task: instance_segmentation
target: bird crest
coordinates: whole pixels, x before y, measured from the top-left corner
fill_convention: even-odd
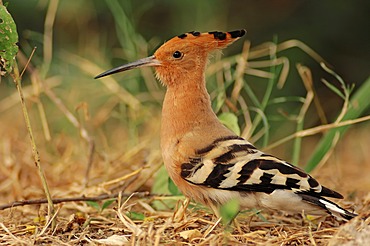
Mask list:
[[[213,32],[202,33],[194,31],[182,34],[175,37],[166,42],[155,51],[154,55],[118,67],[107,71],[95,77],[95,78],[99,78],[116,73],[136,68],[150,66],[155,67],[157,77],[163,84],[168,86],[174,84],[181,79],[181,80],[196,81],[194,80],[202,81],[203,74],[207,63],[208,54],[213,51],[225,48],[240,38],[245,35],[246,31],[243,29],[233,31],[225,32],[211,31]]]
[[[175,48],[178,46],[189,46],[195,49],[201,49],[207,52],[210,52],[217,49],[221,49],[225,48],[237,40],[241,37],[245,35],[246,31],[244,29],[235,31],[225,32],[213,31],[205,33],[201,33],[196,31],[185,33],[171,39],[164,44],[162,48],[167,48],[172,46]]]

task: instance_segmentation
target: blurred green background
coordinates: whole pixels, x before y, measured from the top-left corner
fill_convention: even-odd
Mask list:
[[[82,102],[87,102],[91,116],[96,116],[111,98],[112,93],[107,91],[100,81],[93,80],[94,75],[118,65],[149,55],[166,40],[185,32],[194,30],[204,32],[216,30],[223,31],[245,28],[247,32],[246,39],[250,40],[252,47],[265,42],[271,42],[275,36],[279,43],[291,39],[297,39],[305,43],[323,57],[346,82],[356,84],[356,89],[369,76],[370,60],[370,37],[369,26],[370,1],[308,1],[286,0],[254,1],[236,0],[232,1],[220,0],[193,0],[189,1],[155,0],[150,1],[138,0],[81,0],[77,1],[13,0],[8,3],[8,10],[13,16],[17,25],[20,39],[19,44],[22,51],[28,57],[33,47],[37,47],[32,63],[40,72],[41,80],[56,77],[60,82],[54,91],[66,104],[72,112]],[[113,126],[123,123],[127,125],[129,141],[136,143],[135,137],[140,134],[137,126],[141,126],[151,117],[158,117],[164,90],[155,80],[150,70],[132,72],[114,77],[120,85],[147,107],[143,110],[132,109],[132,104],[123,101],[113,104],[109,119],[102,124],[86,124],[90,131],[107,131],[114,135]],[[312,71],[317,92],[324,100],[324,109],[331,120],[337,116],[342,102],[340,98],[336,96],[319,81],[322,76],[333,82],[333,77],[322,71],[318,63],[297,47],[280,53],[289,58],[291,66],[290,74],[283,92],[275,90],[276,95],[294,95],[303,96],[306,92],[295,69],[295,63],[300,63],[309,67]],[[46,107],[48,119],[53,131],[70,133],[75,136],[76,131],[50,101],[46,96],[40,95]],[[48,7],[54,4],[57,8],[53,30],[51,63],[45,64],[44,33]],[[0,101],[15,92],[12,83],[0,83]],[[224,57],[242,52],[243,41],[237,43],[224,51]],[[258,93],[258,78],[247,81]],[[317,116],[312,116],[307,123],[311,126],[319,123]],[[276,133],[280,137],[292,132],[294,127]],[[81,58],[99,67],[83,69],[85,62]],[[25,73],[23,82],[25,86],[30,84],[29,73]],[[297,112],[300,108],[287,106],[286,111]],[[84,117],[78,111],[77,116],[83,123]],[[36,124],[36,130],[41,131],[41,126]],[[38,116],[35,112],[34,119]]]
[[[150,54],[155,48],[164,41],[183,32],[194,30],[204,31],[217,30],[230,30],[244,28],[248,31],[247,37],[254,45],[271,40],[273,35],[277,34],[279,42],[291,39],[298,39],[304,42],[324,57],[348,83],[358,83],[365,80],[369,74],[370,62],[370,39],[369,24],[370,1],[350,1],[340,0],[318,1],[275,0],[253,1],[238,0],[230,1],[219,0],[185,1],[159,0],[146,1],[122,0],[81,0],[77,1],[59,1],[54,30],[54,42],[56,51],[63,50],[79,53],[84,46],[91,47],[96,40],[103,40],[105,46],[98,47],[102,53],[113,53],[112,49],[120,47],[116,33],[116,24],[112,12],[113,3],[121,5],[125,13],[136,31],[147,41],[153,40],[153,45],[147,49]],[[17,24],[22,44],[26,39],[31,45],[42,46],[39,35],[43,32],[43,25],[45,18],[48,0],[11,0],[8,7]],[[93,59],[98,59],[92,56],[96,51],[83,50]],[[230,47],[234,52],[238,52],[242,44],[238,43],[239,47]],[[38,48],[37,54],[41,55],[42,49]],[[129,23],[119,23],[125,26]],[[126,21],[122,16],[121,21]]]

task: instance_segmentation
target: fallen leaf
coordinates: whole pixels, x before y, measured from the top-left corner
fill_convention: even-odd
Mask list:
[[[189,230],[180,232],[180,236],[185,239],[189,239],[190,240],[197,237],[201,237],[202,235],[200,231],[196,229],[192,229],[194,230]]]
[[[93,240],[94,242],[103,244],[108,245],[123,245],[123,244],[128,242],[128,240],[126,236],[120,235],[113,235],[105,239],[99,239]]]

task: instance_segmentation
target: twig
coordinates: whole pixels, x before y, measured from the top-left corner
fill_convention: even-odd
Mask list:
[[[97,196],[90,197],[82,196],[78,197],[62,198],[53,198],[52,201],[55,204],[57,204],[65,202],[71,202],[92,201],[100,201],[113,198],[117,198],[119,193],[116,193],[112,194],[104,194]],[[49,201],[46,199],[35,199],[33,200],[27,200],[15,201],[11,203],[2,205],[0,205],[0,210],[4,210],[10,208],[27,205],[45,204]],[[140,198],[145,197],[166,196],[172,196],[170,195],[166,195],[152,194],[148,192],[135,192],[135,196]],[[132,193],[122,193],[122,197],[128,197],[132,195]]]
[[[213,227],[212,225],[209,229],[207,229],[203,236],[205,238],[212,232],[221,221],[222,219],[222,217],[221,217],[214,223]]]
[[[308,110],[314,97],[313,84],[312,76],[311,72],[308,67],[304,66],[300,64],[297,64],[296,67],[299,74],[301,78],[305,88],[307,92],[304,102],[296,119],[296,132],[303,130],[305,117]],[[298,163],[300,155],[301,149],[302,139],[300,138],[295,138],[293,145],[293,149],[292,162],[294,163]]]
[[[42,82],[40,78],[39,73],[35,72],[31,72],[30,75],[32,86],[34,93],[34,98],[38,109],[42,127],[44,134],[46,140],[49,141],[51,140],[51,135],[49,126],[44,106],[40,97],[40,93],[41,94],[43,90],[42,86],[43,88]],[[30,66],[30,61],[36,49],[36,47],[35,46],[26,64],[22,73],[26,71],[37,71]]]
[[[53,214],[54,214],[54,208],[52,199],[49,190],[46,178],[42,169],[40,161],[40,157],[34,137],[27,109],[26,107],[22,89],[21,84],[21,78],[19,72],[18,66],[16,62],[14,62],[13,79],[19,94],[22,110],[23,112],[26,125],[30,139],[32,147],[32,151],[36,167],[38,168],[39,175],[47,198],[48,208],[48,213],[49,219],[51,219]],[[52,226],[54,226],[54,223],[52,223]]]
[[[127,228],[129,230],[133,233],[133,236],[140,236],[144,231],[138,226],[124,213],[121,212],[124,210],[126,204],[131,198],[131,197],[135,195],[135,193],[133,193],[127,197],[127,198],[123,204],[121,204],[122,199],[122,192],[121,192],[119,193],[118,194],[118,208],[116,212],[118,217],[121,221]]]
[[[300,131],[281,139],[275,142],[264,148],[264,152],[265,151],[269,149],[272,149],[284,143],[297,137],[304,137],[314,135],[320,132],[326,131],[326,130],[334,128],[338,128],[344,126],[350,125],[370,120],[370,115],[368,115],[363,117],[351,120],[348,120],[337,123],[332,123],[324,125],[322,125],[308,129]]]
[[[85,174],[84,181],[84,186],[87,187],[89,180],[89,176],[91,168],[93,163],[95,150],[95,142],[91,139],[90,138],[89,145],[89,152],[88,161]]]
[[[33,56],[37,48],[38,47],[34,47],[28,59],[27,60],[26,64],[25,64],[24,68],[21,73],[20,76],[22,78],[24,73],[28,67]]]
[[[61,207],[60,205],[57,209],[57,210],[53,215],[52,217],[46,224],[43,228],[41,232],[37,235],[39,237],[43,235],[45,233],[47,229],[50,225],[50,222],[51,224],[53,220],[54,221],[59,212],[61,208]]]
[[[12,233],[11,232],[2,222],[0,222],[0,226],[9,236],[20,244],[26,244],[26,241],[22,240],[17,237]],[[0,3],[1,5],[1,1]]]
[[[340,83],[343,90],[343,94],[337,94],[342,97],[344,101],[341,112],[335,121],[335,123],[339,123],[343,118],[347,112],[349,107],[350,97],[351,92],[353,88],[347,87],[345,83],[342,78],[338,75],[332,70],[327,67],[325,63],[321,62],[320,64],[323,69],[327,72],[335,77],[339,82]],[[329,83],[324,79],[321,81],[328,85]]]

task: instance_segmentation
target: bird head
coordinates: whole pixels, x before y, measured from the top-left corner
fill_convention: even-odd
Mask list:
[[[180,80],[180,78],[191,77],[196,72],[203,74],[207,61],[207,57],[209,53],[215,50],[223,49],[237,40],[245,34],[245,29],[241,30],[226,32],[217,32],[217,31],[205,33],[195,32],[189,32],[175,37],[171,39],[158,48],[153,55],[118,67],[107,71],[98,75],[94,78],[99,78],[116,73],[142,67],[146,67],[150,66],[155,67],[157,77],[161,80],[164,85],[169,86]]]

